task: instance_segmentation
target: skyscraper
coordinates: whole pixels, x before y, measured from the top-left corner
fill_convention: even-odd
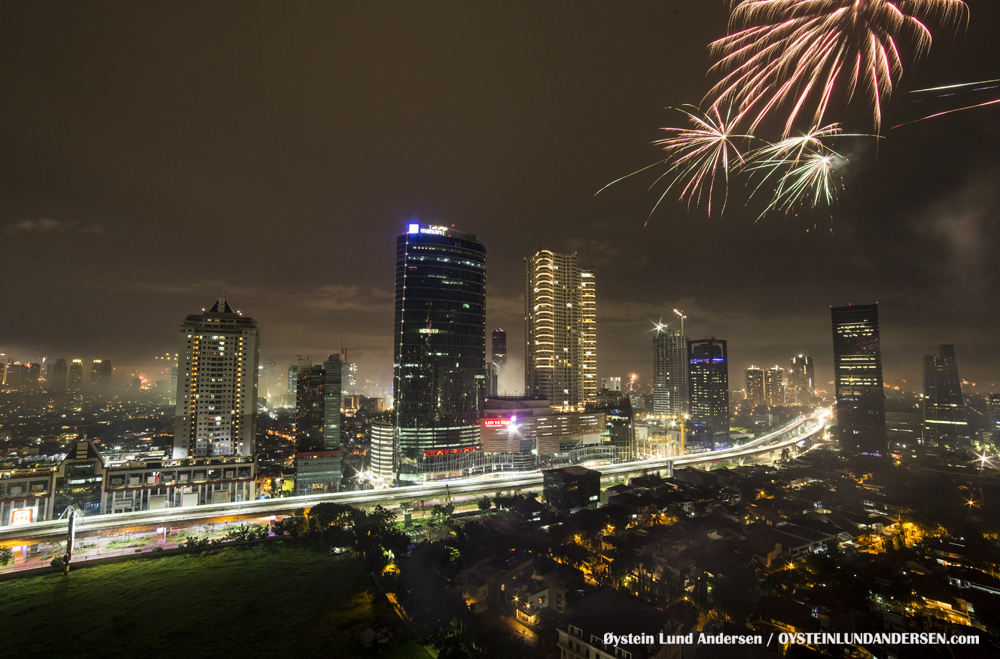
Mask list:
[[[90,372],[90,389],[103,393],[110,389],[111,381],[113,370],[110,360],[93,360]]]
[[[764,371],[758,367],[752,366],[746,369],[746,398],[751,409],[765,403]]]
[[[970,440],[970,436],[963,394],[953,345],[939,345],[939,356],[927,355],[924,360],[923,441],[932,445],[942,445],[954,448],[960,445],[967,446]]]
[[[60,358],[55,361],[51,368],[49,377],[48,388],[56,392],[65,392],[67,385],[68,369],[67,364],[65,359]]]
[[[833,334],[835,390],[836,396],[835,412],[837,420],[836,435],[842,450],[853,455],[885,456],[888,452],[878,316],[878,305],[874,304],[831,307]]]
[[[704,424],[713,444],[728,441],[729,427],[729,398],[727,348],[726,340],[709,339],[688,341],[689,380],[690,386],[690,413],[695,424]]]
[[[653,337],[654,362],[653,369],[654,388],[653,393],[653,412],[657,415],[682,415],[688,412],[688,379],[687,340],[678,329],[669,329],[659,324]]]
[[[346,349],[342,349],[340,355],[340,360],[342,364],[341,370],[342,374],[341,390],[342,396],[349,395],[358,395],[357,364],[352,362],[348,361]]]
[[[558,406],[575,406],[597,398],[596,299],[596,282],[594,272],[578,269],[576,254],[562,254],[541,250],[526,261],[525,329],[525,395],[545,398]]]
[[[252,455],[255,451],[259,338],[257,323],[232,309],[223,295],[207,312],[188,316],[180,326],[179,375],[177,383],[175,430],[173,458],[233,455]]]
[[[81,389],[83,380],[83,364],[81,359],[73,359],[69,367],[68,378],[68,389],[72,391],[78,391]]]
[[[324,363],[298,369],[297,375],[296,424],[295,428],[296,446],[296,492],[301,495],[337,491],[342,477],[341,456],[341,406],[342,364],[339,354],[333,354]]]
[[[492,330],[492,363],[496,364],[498,368],[503,369],[507,364],[507,334],[505,330],[501,329]]]
[[[407,232],[397,237],[396,262],[394,339],[394,397],[396,416],[398,458],[396,465],[401,480],[414,481],[460,475],[464,468],[462,458],[476,451],[479,443],[479,414],[486,387],[486,328],[485,306],[486,248],[475,236],[442,226],[430,226],[411,223]]]
[[[763,372],[763,378],[764,402],[771,407],[785,405],[784,370],[775,365],[774,367],[767,369]]]
[[[808,402],[816,388],[814,364],[814,359],[808,356],[800,355],[791,359],[791,367],[788,373],[787,381],[789,399],[796,404],[804,404]]]

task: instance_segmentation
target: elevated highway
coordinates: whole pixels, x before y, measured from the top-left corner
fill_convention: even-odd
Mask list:
[[[395,507],[401,503],[419,501],[431,502],[447,498],[476,498],[501,491],[538,490],[543,485],[540,471],[511,474],[494,474],[394,488],[293,497],[110,514],[77,518],[77,538],[147,531],[160,527],[179,527],[290,515],[296,510],[325,502],[337,502],[350,505]],[[624,463],[595,466],[604,481],[617,481],[634,474],[668,471],[680,467],[731,463],[778,451],[802,441],[823,436],[829,413],[822,411],[795,420],[780,429],[737,447],[681,456],[661,457]],[[67,520],[50,520],[0,529],[0,546],[30,545],[64,539],[67,533]]]

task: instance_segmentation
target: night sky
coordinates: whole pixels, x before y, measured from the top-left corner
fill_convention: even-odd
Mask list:
[[[155,355],[176,351],[177,328],[185,316],[211,304],[224,287],[230,302],[261,324],[261,358],[286,366],[298,353],[319,358],[344,346],[365,377],[390,383],[394,241],[412,218],[476,234],[488,247],[488,328],[507,328],[513,368],[503,387],[520,390],[523,349],[523,259],[541,247],[579,253],[579,263],[598,272],[599,375],[652,374],[651,323],[684,308],[688,336],[728,339],[733,387],[742,387],[744,366],[781,364],[800,352],[815,356],[821,383],[831,378],[830,305],[879,301],[886,382],[920,386],[920,358],[941,343],[955,343],[962,376],[987,392],[1000,378],[998,281],[1000,234],[1000,105],[888,130],[950,101],[915,105],[911,89],[1000,77],[1000,1],[969,0],[971,23],[955,38],[939,31],[929,57],[908,68],[886,109],[884,138],[838,142],[851,161],[837,206],[795,217],[765,216],[731,202],[722,218],[668,199],[643,227],[658,194],[647,190],[656,174],[634,176],[594,196],[606,183],[661,158],[650,142],[682,117],[666,107],[698,102],[709,88],[707,43],[726,34],[726,0],[671,0],[616,2],[237,2],[6,3],[0,19],[0,242],[0,351],[20,360],[111,358],[119,379],[141,370],[156,379]],[[858,103],[835,116],[857,133],[870,128]]]

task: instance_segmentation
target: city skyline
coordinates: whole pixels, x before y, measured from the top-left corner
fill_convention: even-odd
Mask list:
[[[706,43],[725,32],[725,7],[667,1],[613,8],[579,4],[569,17],[554,7],[456,8],[435,13],[370,9],[261,12],[232,23],[236,5],[72,9],[57,13],[29,5],[13,7],[2,49],[12,66],[0,75],[14,102],[4,109],[4,205],[0,230],[9,248],[0,270],[7,309],[0,351],[22,360],[111,359],[117,378],[158,367],[152,357],[173,349],[173,319],[225,288],[262,326],[262,359],[290,365],[297,354],[326,355],[342,344],[355,355],[362,377],[389,383],[392,256],[384,244],[409,221],[462,226],[492,247],[487,326],[508,327],[512,380],[521,372],[521,261],[541,244],[580,255],[602,278],[600,378],[635,372],[652,381],[647,325],[677,306],[689,315],[687,334],[727,336],[734,368],[786,362],[795,353],[814,355],[821,388],[832,380],[832,353],[824,311],[828,305],[881,301],[886,382],[920,390],[922,357],[931,345],[952,344],[965,359],[961,373],[969,382],[1000,382],[1000,349],[989,338],[1000,313],[991,303],[999,280],[989,249],[997,244],[997,196],[987,183],[998,165],[995,109],[986,108],[894,130],[888,127],[920,115],[910,90],[991,77],[998,50],[988,30],[1000,17],[1000,7],[973,0],[968,33],[937,37],[929,56],[909,70],[888,105],[885,135],[877,153],[852,153],[847,192],[831,213],[754,220],[735,208],[711,220],[670,200],[642,227],[654,200],[643,181],[622,182],[594,197],[604,184],[659,158],[647,144],[674,118],[664,108],[699,98],[705,92]],[[301,258],[302,245],[329,239],[340,245],[339,258],[322,267]],[[710,230],[718,268],[704,269],[693,245]],[[210,246],[222,236],[237,235],[240,249],[219,256]],[[80,12],[98,21],[104,39],[93,45]],[[740,265],[748,254],[767,258],[768,267],[749,269]],[[275,24],[301,38],[276,40],[267,36]],[[40,51],[30,45],[44,29],[54,46]],[[485,149],[481,139],[486,124],[502,136]],[[343,27],[351,38],[330,40],[326,29]],[[93,257],[70,275],[75,254]],[[206,239],[196,245],[181,242],[193,230]],[[362,73],[347,64],[361,57],[370,64]],[[669,254],[670,273],[662,276],[662,255]],[[67,315],[76,320],[72,334],[62,324]],[[179,101],[163,103],[163,88]]]

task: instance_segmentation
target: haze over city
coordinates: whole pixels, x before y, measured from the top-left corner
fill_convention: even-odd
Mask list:
[[[615,6],[569,3],[283,7],[240,3],[74,6],[22,3],[8,9],[0,41],[3,85],[0,231],[7,249],[0,265],[4,318],[0,351],[15,359],[111,358],[122,384],[136,371],[159,376],[154,356],[176,351],[176,330],[185,316],[213,303],[220,292],[261,324],[261,358],[283,364],[347,349],[362,376],[390,386],[394,239],[413,218],[475,234],[488,247],[487,327],[507,329],[512,367],[500,389],[522,389],[524,260],[540,247],[577,252],[581,264],[598,272],[598,375],[651,377],[651,328],[676,307],[688,314],[687,335],[726,338],[734,366],[782,364],[799,352],[816,356],[820,384],[831,380],[830,305],[880,302],[885,374],[888,384],[918,383],[921,357],[943,342],[955,344],[965,381],[1000,382],[1000,349],[996,345],[998,163],[996,108],[985,108],[892,129],[922,114],[909,91],[928,87],[996,78],[998,5],[986,0],[968,2],[973,19],[957,35],[937,34],[930,54],[906,72],[886,108],[882,140],[859,141],[849,148],[844,190],[832,208],[796,216],[758,215],[733,204],[720,217],[667,198],[645,224],[659,191],[646,191],[656,176],[632,177],[596,194],[604,185],[663,157],[650,143],[679,118],[666,107],[698,102],[708,89],[706,44],[726,32],[726,3],[667,0]],[[845,117],[864,114],[856,102]]]

